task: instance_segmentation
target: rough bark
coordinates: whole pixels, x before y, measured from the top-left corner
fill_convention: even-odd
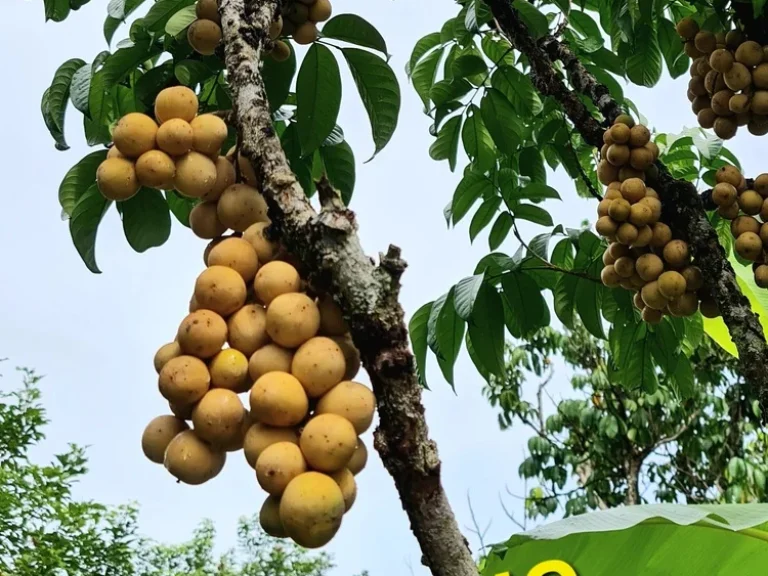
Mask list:
[[[719,242],[715,231],[709,222],[701,199],[692,183],[673,178],[661,162],[657,162],[658,178],[649,182],[658,192],[664,208],[664,219],[677,234],[688,241],[705,280],[705,286],[718,304],[722,316],[739,353],[741,370],[746,382],[759,398],[764,419],[768,420],[768,348],[758,317],[751,309],[748,299],[742,294],[736,281],[736,275]],[[606,87],[597,82],[567,47],[551,35],[536,41],[508,0],[487,0],[500,29],[515,47],[527,57],[531,65],[533,83],[542,94],[555,98],[586,142],[599,148],[603,143],[602,136],[604,128],[579,99],[576,91],[590,98],[609,124],[621,111]],[[554,66],[555,59],[563,63],[573,90],[569,89]]]
[[[277,0],[220,0],[228,79],[232,92],[234,112],[240,136],[240,150],[256,169],[268,207],[273,229],[287,249],[303,263],[312,288],[331,294],[341,306],[378,402],[379,425],[375,433],[375,446],[393,479],[423,553],[422,561],[435,576],[468,576],[478,574],[467,543],[461,532],[440,481],[440,464],[436,444],[429,438],[413,356],[410,351],[403,311],[398,301],[401,275],[406,266],[397,247],[391,246],[378,265],[364,253],[357,235],[354,214],[335,201],[324,182],[323,209],[318,213],[311,206],[290,167],[272,124],[264,84],[260,74],[260,65],[268,38],[268,30],[277,6]]]
[[[626,479],[627,483],[627,490],[625,498],[625,505],[636,505],[640,504],[639,485],[639,477],[641,466],[641,462],[636,459],[631,459],[626,464],[626,469],[627,475]]]

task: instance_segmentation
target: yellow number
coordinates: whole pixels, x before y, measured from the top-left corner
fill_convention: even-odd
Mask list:
[[[549,561],[541,562],[535,566],[528,572],[527,576],[544,576],[548,574],[555,574],[559,576],[577,576],[575,570],[565,562],[557,560],[551,560]]]

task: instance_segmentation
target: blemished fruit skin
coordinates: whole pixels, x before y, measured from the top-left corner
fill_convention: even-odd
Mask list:
[[[196,151],[210,156],[218,152],[226,139],[228,130],[225,122],[220,118],[213,114],[203,114],[194,118],[190,123],[193,133],[193,146]]]
[[[661,295],[670,300],[680,297],[686,292],[686,282],[684,277],[679,272],[673,271],[666,271],[659,276],[658,281],[658,287]]]
[[[239,351],[249,360],[256,351],[268,344],[269,338],[266,332],[266,313],[262,307],[258,305],[247,304],[230,316],[227,321],[228,331],[228,342],[231,347]]]
[[[298,446],[299,440],[298,434],[295,428],[289,428],[273,427],[257,422],[250,426],[245,435],[243,443],[243,449],[246,460],[252,468],[255,468],[257,461],[262,452],[268,447],[279,442],[290,442]]]
[[[366,466],[368,458],[368,452],[367,447],[361,438],[358,437],[355,451],[352,456],[347,465],[347,468],[355,475],[359,474]]]
[[[222,448],[232,443],[241,432],[242,425],[246,415],[245,408],[235,392],[224,388],[211,388],[195,406],[192,413],[192,419],[195,433],[200,438],[215,446]]]
[[[601,274],[601,280],[604,285],[608,287],[615,287],[619,285],[622,279],[618,274],[615,269],[613,265],[603,267]]]
[[[215,22],[208,20],[194,20],[187,29],[187,38],[189,43],[195,51],[202,55],[207,56],[214,54],[222,38],[222,31],[220,26]]]
[[[265,264],[260,268],[255,276],[254,283],[254,291],[256,296],[260,302],[267,306],[278,296],[282,294],[299,292],[301,285],[301,279],[299,274],[295,267],[288,263],[276,260]]]
[[[690,254],[687,243],[681,240],[672,240],[663,248],[663,256],[665,261],[673,267],[682,267],[688,262]]]
[[[755,282],[759,288],[768,288],[768,265],[762,264],[757,267],[754,273]]]
[[[296,348],[317,334],[320,323],[320,313],[314,301],[306,295],[301,293],[288,293],[276,297],[267,308],[266,321],[266,330],[271,339],[276,343],[287,348]]]
[[[210,358],[219,352],[226,341],[227,335],[227,325],[225,321],[219,314],[207,309],[198,309],[185,317],[182,321],[177,332],[177,340],[184,353],[204,359]]]
[[[251,378],[254,382],[266,373],[274,371],[290,373],[294,351],[280,346],[273,343],[269,343],[256,350],[251,356],[249,360],[249,373]]]
[[[222,388],[231,390],[237,393],[248,391],[250,383],[248,371],[248,358],[241,352],[233,348],[228,348],[222,350],[213,357],[209,363],[209,370],[211,377],[211,386],[214,388]]]
[[[339,486],[342,492],[345,504],[345,513],[350,510],[356,500],[357,490],[356,482],[352,473],[349,469],[345,468],[330,475]]]
[[[162,151],[158,150],[151,150],[141,155],[137,160],[135,165],[136,175],[138,180],[141,185],[158,189],[167,190],[172,188],[175,174],[175,165],[171,157]]]
[[[236,172],[233,164],[224,156],[218,156],[215,162],[216,174],[216,181],[211,191],[204,194],[201,198],[202,201],[217,201],[225,189],[234,184],[236,180]]]
[[[642,280],[650,282],[657,279],[663,271],[664,265],[663,261],[657,255],[649,253],[640,256],[636,262],[636,269]]]
[[[182,352],[178,342],[174,341],[163,345],[157,351],[154,357],[153,361],[156,372],[159,374],[165,364],[173,358],[180,356]]]
[[[197,152],[191,151],[176,160],[176,175],[174,179],[174,187],[182,195],[193,198],[200,198],[212,192],[216,184],[217,178],[215,163],[208,157]],[[221,213],[217,212],[223,224],[231,228],[221,217]]]
[[[112,135],[115,144],[123,155],[132,158],[137,158],[155,147],[155,142],[158,129],[157,123],[150,117],[145,114],[135,112],[127,114],[120,119],[114,129]]]
[[[210,20],[220,25],[220,16],[218,12],[217,0],[197,0],[196,5],[196,14],[198,19]]]
[[[157,131],[157,146],[163,151],[175,157],[184,155],[192,150],[194,139],[194,134],[190,123],[180,118],[173,118],[163,123]]]
[[[182,405],[191,405],[200,400],[206,393],[210,386],[210,376],[207,366],[200,359],[186,355],[182,355],[170,360],[165,364],[160,372],[158,380],[159,390],[162,396],[171,402]]]
[[[267,372],[256,381],[251,389],[249,398],[251,411],[256,421],[272,426],[285,427],[297,425],[306,417],[309,407],[309,403],[306,393],[298,380],[289,373],[279,372]]]
[[[166,449],[175,436],[184,431],[190,429],[185,421],[171,415],[163,415],[153,418],[146,427],[142,435],[141,443],[143,452],[148,459],[153,462],[159,464],[163,464]]]
[[[154,110],[157,121],[162,124],[173,118],[179,118],[187,122],[191,122],[197,114],[199,105],[197,97],[194,91],[187,87],[183,86],[174,86],[162,90],[156,98]]]
[[[205,309],[213,311],[223,317],[227,317],[241,308],[245,304],[247,289],[242,276],[235,270],[226,266],[216,265],[211,265],[198,276],[195,284],[194,295],[198,305]]]
[[[307,464],[301,450],[294,442],[279,442],[266,447],[258,458],[255,467],[257,480],[260,486],[268,493],[273,496],[280,496],[290,481],[299,475],[307,471]]]
[[[104,160],[99,166],[97,170],[96,177],[97,186],[102,195],[109,200],[118,201],[124,201],[134,196],[138,191],[140,186],[133,161],[124,158],[112,157]]]
[[[166,450],[164,464],[166,469],[181,482],[192,485],[200,485],[218,475],[222,471],[226,458],[226,453],[216,451],[208,444],[197,437],[193,431],[189,430],[181,433],[173,439]]]
[[[280,500],[280,517],[285,531],[299,545],[310,549],[322,547],[330,541],[339,529],[345,510],[344,498],[340,487],[334,479],[320,472],[310,471],[296,477],[287,486]]]
[[[266,222],[258,222],[248,227],[243,233],[242,238],[250,243],[256,251],[260,265],[263,265],[273,260],[278,250],[278,246],[274,243],[268,240],[265,235],[265,230],[270,224]]]
[[[739,235],[734,244],[735,251],[743,258],[751,261],[755,261],[762,255],[763,245],[759,235],[753,232],[744,232],[743,234]]]
[[[227,228],[219,221],[215,202],[202,202],[195,205],[190,212],[189,219],[190,228],[196,236],[202,239],[215,239],[226,231]]]
[[[284,528],[280,519],[279,509],[280,507],[280,499],[270,495],[265,500],[260,510],[259,517],[260,524],[265,533],[275,538],[286,538],[288,535]]]
[[[641,290],[641,296],[644,303],[650,308],[657,310],[662,310],[668,305],[668,300],[660,293],[658,280],[647,283]]]
[[[278,62],[284,62],[290,57],[291,53],[291,49],[289,45],[281,40],[276,40],[274,46],[270,54],[271,57]]]
[[[353,426],[358,435],[362,434],[369,429],[372,423],[375,411],[376,403],[373,392],[362,384],[352,381],[342,381],[320,398],[315,409],[315,414],[324,414],[329,413],[338,415],[348,420]]]
[[[294,354],[291,366],[291,372],[301,383],[309,398],[318,398],[323,395],[341,382],[346,370],[344,356],[338,345],[328,337],[317,336],[310,339],[299,347]]]
[[[212,266],[216,265],[225,266],[233,269],[238,272],[246,283],[251,281],[255,276],[259,266],[258,258],[256,253],[251,244],[247,241],[237,237],[232,237],[223,240],[211,249],[207,259],[207,265]]]
[[[355,450],[357,443],[357,435],[354,428],[350,422],[344,418],[335,414],[326,413],[317,415],[311,418],[304,427],[300,436],[299,445],[304,456],[312,469],[330,473],[338,471],[347,466]]]
[[[254,223],[268,221],[266,201],[256,188],[245,184],[233,184],[223,191],[218,200],[218,212],[219,218],[227,227],[237,231],[243,232]]]

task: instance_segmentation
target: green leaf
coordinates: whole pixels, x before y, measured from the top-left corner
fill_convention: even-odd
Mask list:
[[[69,89],[69,97],[74,107],[84,115],[89,114],[88,101],[92,71],[93,67],[86,64],[77,69],[72,76],[71,83]]]
[[[525,0],[514,0],[512,5],[514,9],[518,11],[519,15],[534,37],[538,39],[547,34],[549,25],[547,17],[542,13],[532,4]]]
[[[122,23],[122,20],[118,19],[108,16],[105,20],[103,27],[103,31],[105,39],[108,45],[110,45],[116,31]]]
[[[642,24],[636,27],[636,34],[633,52],[626,60],[626,68],[629,79],[636,84],[648,87],[654,86],[661,77],[662,69],[662,60],[656,36],[649,25]]]
[[[499,196],[494,196],[485,200],[481,205],[473,217],[469,229],[470,241],[472,242],[483,229],[491,222],[498,211],[502,200]]]
[[[89,100],[89,118],[86,118],[86,134],[89,146],[100,143],[105,144],[111,142],[111,135],[109,129],[109,119],[112,109],[112,99],[108,97],[110,90],[105,87],[103,71],[100,71],[92,76],[90,85]],[[89,120],[91,128],[89,131]]]
[[[599,338],[605,339],[605,335],[602,322],[601,312],[604,287],[599,280],[591,280],[583,278],[577,278],[576,287],[574,297],[576,309],[586,329],[593,335]],[[586,273],[593,278],[599,278],[602,267],[602,260],[594,260],[591,265],[587,268]]]
[[[546,199],[561,199],[559,193],[553,188],[540,182],[532,182],[517,190],[517,194],[520,198],[532,200],[536,201]],[[518,212],[519,206],[515,212],[515,216],[519,216]]]
[[[128,73],[132,71],[140,64],[161,52],[162,48],[154,44],[145,42],[135,44],[133,47],[119,49],[107,58],[98,74],[102,76],[104,87],[108,90],[123,79]]]
[[[428,322],[433,304],[433,302],[429,302],[418,309],[409,322],[408,330],[414,354],[416,360],[419,382],[424,388],[428,388],[426,381],[426,362]]]
[[[651,394],[658,388],[658,382],[651,355],[650,334],[647,330],[645,336],[635,342],[630,353],[628,354],[626,367],[622,372],[623,382],[626,387],[635,390],[641,390],[646,393]]]
[[[338,144],[330,146],[320,146],[319,152],[324,164],[328,178],[332,185],[341,193],[342,200],[347,207],[350,203],[354,188],[355,182],[355,161],[352,149],[346,141],[343,141]]]
[[[489,247],[492,251],[497,249],[503,242],[506,238],[514,223],[512,216],[507,212],[501,212],[494,223],[489,236]]]
[[[281,136],[281,143],[292,171],[294,172],[305,193],[309,198],[312,194],[314,189],[314,185],[311,172],[312,166],[312,156],[303,156],[301,150],[299,140],[298,125],[292,122],[286,129]]]
[[[333,130],[336,124],[341,102],[341,80],[338,64],[330,49],[321,44],[313,43],[306,54],[298,74],[297,85],[297,117],[298,135],[302,153],[308,155],[315,151]]]
[[[491,18],[490,10],[484,0],[469,0],[464,20],[464,25],[467,31],[476,31],[484,24],[488,22]]]
[[[683,50],[683,46],[677,33],[674,24],[669,20],[665,18],[660,18],[656,24],[656,34],[659,47],[667,66],[669,73],[674,79],[687,72],[689,60]]]
[[[690,359],[684,356],[680,356],[677,361],[674,373],[669,375],[673,383],[674,389],[679,399],[686,400],[693,397],[695,392],[695,383],[693,371]]]
[[[105,213],[112,203],[101,195],[95,181],[78,200],[73,209],[69,224],[70,233],[76,249],[89,270],[94,273],[101,273],[95,259],[95,244],[98,227]]]
[[[353,48],[343,48],[343,52],[370,120],[375,147],[375,151],[371,159],[386,146],[393,134],[397,125],[401,99],[399,86],[395,75],[388,63],[379,57],[364,50]]]
[[[609,72],[624,77],[625,73],[624,64],[621,58],[611,51],[605,48],[601,48],[590,53],[589,56],[594,64],[603,68]]]
[[[455,285],[454,294],[454,305],[456,312],[461,319],[468,321],[471,316],[475,301],[483,283],[484,274],[475,274],[475,275],[465,278]]]
[[[467,94],[472,88],[471,84],[464,78],[458,79],[443,80],[436,83],[432,87],[430,91],[430,98],[436,106],[440,106],[450,101],[456,100]]]
[[[378,50],[387,56],[387,48],[385,40],[374,26],[359,16],[352,14],[342,14],[332,18],[323,25],[322,32],[323,37],[333,38],[361,46]]]
[[[146,15],[143,19],[143,24],[150,32],[159,32],[165,30],[166,25],[173,16],[182,9],[190,6],[194,4],[196,0],[157,0],[152,6]]]
[[[514,129],[518,121],[516,112],[504,94],[493,88],[487,88],[481,102],[481,113],[484,123],[491,135],[494,143],[502,153],[509,155],[514,154],[520,144],[521,140],[519,133]]]
[[[766,0],[752,0],[753,10],[753,14],[754,18],[758,18],[762,16],[766,2]]]
[[[290,41],[282,40],[290,47],[290,57],[284,61],[279,62],[272,58],[267,58],[263,61],[262,74],[264,81],[271,112],[273,112],[280,108],[287,101],[297,64],[295,51]]]
[[[150,248],[161,246],[169,238],[171,227],[171,219],[168,205],[160,191],[142,187],[136,195],[119,204],[125,237],[134,251],[141,253]]]
[[[484,34],[481,42],[481,46],[484,54],[496,65],[504,64],[514,66],[515,60],[512,46],[505,39],[493,37],[491,34]]]
[[[553,221],[551,215],[545,210],[539,206],[526,204],[519,204],[514,209],[514,215],[516,219],[521,219],[533,222],[545,226],[553,226]]]
[[[66,19],[70,12],[69,0],[44,0],[45,17],[46,21],[51,20],[55,22],[61,22]]]
[[[64,150],[69,149],[63,134],[66,110],[73,76],[78,70],[87,65],[82,59],[70,59],[62,64],[55,72],[54,77],[43,101],[44,117],[52,121],[56,129],[53,131],[49,130],[56,140],[59,148]]]
[[[504,94],[509,100],[513,107],[519,115],[523,115],[527,117],[537,115],[542,111],[543,106],[529,78],[512,66],[500,66],[492,76],[491,80],[492,86]]]
[[[157,95],[160,91],[170,85],[175,77],[174,65],[172,60],[168,60],[141,75],[134,85],[134,93],[135,97],[142,105],[148,109],[152,109]]]
[[[522,272],[512,272],[503,275],[501,281],[505,302],[510,313],[507,316],[507,328],[512,336],[519,338],[526,338],[542,327],[548,325],[550,320],[549,309],[538,285],[531,277]]]
[[[411,54],[411,56],[406,66],[406,73],[410,76],[415,69],[416,65],[421,61],[422,57],[435,47],[441,44],[439,31],[425,35],[417,42]]]
[[[50,110],[50,88],[47,88],[43,94],[41,102],[41,111],[44,121],[49,132],[55,141],[55,146],[57,150],[64,151],[69,149],[69,147],[64,136],[63,131],[58,125],[63,124],[63,118],[55,118]]]
[[[198,199],[184,197],[174,190],[169,191],[165,191],[165,197],[170,211],[182,225],[189,228],[189,215],[194,206],[198,203]]]
[[[602,46],[603,42],[603,35],[597,23],[585,12],[574,10],[570,12],[568,19],[569,23],[573,25],[573,28],[586,38],[597,40]]]
[[[454,60],[451,67],[454,78],[463,78],[487,72],[487,66],[483,58],[475,54],[466,54],[460,56]]]
[[[430,333],[434,329],[433,337],[435,344],[434,351],[443,376],[450,385],[454,388],[453,368],[460,349],[464,334],[465,326],[464,322],[457,314],[454,307],[454,290],[451,289],[442,305],[433,307],[429,322]]]
[[[450,212],[452,221],[455,226],[466,214],[469,210],[479,198],[486,198],[494,195],[494,189],[492,181],[480,173],[470,171],[466,173],[455,189],[452,199]]]
[[[176,12],[168,19],[165,25],[165,32],[170,36],[176,37],[182,32],[187,29],[189,25],[197,19],[196,12],[196,7],[193,5],[187,5]]]
[[[96,181],[96,172],[100,164],[106,158],[107,150],[100,150],[87,155],[68,171],[61,183],[59,189],[59,201],[63,211],[66,215],[71,216],[79,198],[83,196]]]
[[[447,121],[440,130],[436,139],[430,147],[429,152],[431,157],[435,160],[448,160],[452,172],[455,168],[457,157],[459,139],[461,132],[461,116],[454,116]]]
[[[421,98],[426,110],[429,105],[430,99],[429,95],[435,80],[438,65],[443,55],[444,50],[440,49],[430,53],[422,60],[417,63],[412,73],[411,78],[414,88]]]
[[[495,165],[496,157],[493,141],[490,134],[483,121],[480,110],[477,106],[472,105],[469,109],[466,121],[462,131],[462,137],[463,143],[466,153],[480,172],[485,172],[491,169]]]
[[[218,73],[213,71],[204,63],[198,60],[188,60],[180,61],[174,68],[174,75],[182,85],[194,88],[199,84],[203,83],[206,79]]]
[[[537,192],[539,192],[540,185],[546,185],[546,173],[541,153],[536,147],[526,147],[521,151],[519,159],[520,171],[521,175],[529,177]],[[540,196],[542,197],[559,198],[559,193],[550,188],[547,196]],[[532,196],[524,196],[523,197],[535,198]]]
[[[487,283],[483,283],[478,291],[470,319],[468,323],[468,336],[471,342],[478,361],[489,373],[499,376],[505,375],[504,351],[504,312],[501,297],[495,288]]]

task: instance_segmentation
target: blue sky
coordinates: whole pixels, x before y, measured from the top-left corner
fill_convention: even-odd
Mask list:
[[[5,219],[0,231],[6,269],[0,300],[0,356],[44,374],[44,398],[52,423],[40,456],[64,449],[69,441],[89,446],[90,472],[78,488],[77,495],[113,504],[136,501],[141,505],[140,526],[145,535],[167,541],[183,540],[203,517],[215,521],[222,545],[234,542],[236,518],[259,510],[264,497],[241,453],[232,455],[220,477],[201,487],[178,486],[164,470],[143,459],[139,439],[146,422],[167,409],[157,390],[152,358],[158,346],[170,340],[186,312],[194,281],[203,267],[202,254],[205,244],[175,222],[171,238],[163,247],[138,255],[127,246],[116,211],[111,211],[100,229],[96,253],[103,275],[89,273],[74,250],[57,201],[58,186],[67,169],[88,152],[82,135],[80,115],[71,109],[67,122],[68,152],[56,152],[39,113],[40,98],[59,64],[74,56],[89,61],[106,46],[101,32],[107,0],[94,0],[62,24],[45,23],[41,0],[5,0],[5,33],[0,37],[5,87],[0,93],[2,111]],[[403,102],[398,130],[387,148],[371,164],[361,164],[373,150],[367,118],[344,65],[344,96],[339,122],[358,157],[358,176],[352,208],[357,212],[363,246],[373,256],[393,242],[401,247],[409,267],[403,279],[402,303],[409,315],[468,274],[487,250],[487,230],[470,246],[466,221],[448,231],[441,213],[460,177],[429,158],[429,122],[402,69],[414,44],[422,35],[436,30],[457,11],[451,0],[369,0],[365,2],[335,1],[334,13],[355,11],[374,23],[386,38],[401,85]],[[481,395],[482,380],[463,351],[456,368],[456,395],[441,381],[434,361],[428,368],[432,390],[424,395],[430,432],[439,445],[445,487],[462,527],[472,524],[466,498],[469,492],[479,523],[493,522],[486,541],[500,541],[516,530],[497,505],[506,485],[518,495],[524,491],[516,473],[528,434],[520,428],[501,433],[493,411]],[[390,478],[373,451],[367,468],[358,478],[358,500],[328,550],[338,563],[331,576],[350,575],[367,568],[373,576],[404,573],[427,574]],[[657,130],[676,132],[695,123],[685,96],[687,76],[673,82],[666,78],[654,90],[626,89]],[[563,172],[550,177],[566,202],[549,204],[554,220],[573,227],[594,214],[595,202],[577,198],[572,184]],[[756,137],[741,135],[728,146],[739,155],[750,177],[761,172]],[[568,389],[562,369],[550,390],[557,397]],[[511,236],[500,250],[512,253],[518,247]],[[3,388],[15,381],[6,369]],[[124,27],[115,36],[116,42],[128,33]],[[510,507],[519,511],[519,502],[507,500]],[[522,228],[529,237],[536,227]]]

